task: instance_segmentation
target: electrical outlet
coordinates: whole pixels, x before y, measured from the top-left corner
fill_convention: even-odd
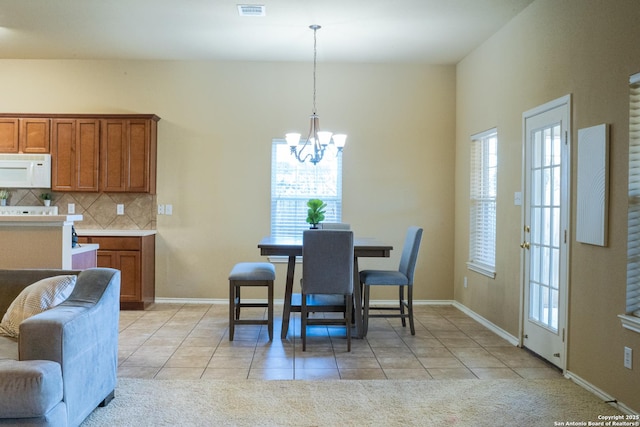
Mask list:
[[[171,204],[167,204],[166,206],[165,204],[165,214],[168,215],[172,215],[172,206]]]
[[[466,276],[464,278],[464,288],[467,288],[468,286],[468,280]]]
[[[124,215],[124,204],[117,204],[117,215]]]
[[[632,369],[632,349],[628,347],[624,347],[624,367],[628,369]]]
[[[74,203],[70,203],[68,204],[68,208],[67,210],[69,214],[75,214],[75,205]]]
[[[165,213],[165,206],[161,204],[158,204],[157,209],[157,214],[160,215],[164,215]]]

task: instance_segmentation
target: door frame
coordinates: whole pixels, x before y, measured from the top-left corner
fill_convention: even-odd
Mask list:
[[[526,123],[527,119],[534,116],[559,107],[566,106],[567,110],[567,131],[565,136],[568,154],[566,162],[563,166],[567,181],[567,193],[563,201],[566,205],[566,215],[567,219],[566,230],[566,260],[567,264],[564,274],[564,279],[566,283],[565,289],[560,289],[560,296],[566,303],[563,319],[564,323],[563,348],[564,355],[561,368],[563,373],[567,371],[568,354],[569,326],[570,264],[571,259],[570,252],[572,239],[571,234],[572,223],[571,218],[572,208],[571,204],[572,180],[571,158],[572,154],[572,98],[571,93],[526,111],[522,115],[522,166],[521,187],[523,204],[521,210],[520,233],[520,241],[523,242],[527,236],[524,230],[526,214],[525,209],[525,198],[529,196],[525,193],[526,187]],[[525,258],[528,253],[522,249],[520,257],[520,307],[518,339],[518,347],[524,347],[525,303]]]

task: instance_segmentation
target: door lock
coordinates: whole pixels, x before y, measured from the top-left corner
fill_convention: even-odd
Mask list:
[[[529,249],[530,247],[530,243],[525,241],[520,244],[520,247],[524,249]]]

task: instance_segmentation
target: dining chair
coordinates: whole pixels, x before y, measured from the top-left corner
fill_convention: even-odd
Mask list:
[[[398,270],[364,270],[359,273],[360,283],[364,290],[363,319],[363,335],[366,335],[368,328],[368,321],[370,317],[375,317],[392,318],[397,317],[401,318],[402,326],[406,328],[406,319],[409,319],[411,335],[415,335],[415,330],[413,314],[413,295],[414,273],[423,231],[421,227],[411,226],[408,230],[406,236],[400,261]],[[370,288],[373,286],[397,286],[399,289],[399,307],[370,307]],[[383,311],[394,310],[399,310],[399,313],[389,314],[382,313],[370,314],[371,309]],[[407,288],[407,299],[404,298],[404,291],[405,285]],[[408,309],[405,314],[405,307]]]
[[[354,253],[353,232],[346,230],[305,230],[303,234],[303,269],[301,283],[301,335],[303,351],[306,351],[307,325],[344,325],[346,329],[347,345],[347,350],[351,352],[351,327],[353,304],[353,281]],[[342,318],[309,317],[309,313],[323,313],[325,312],[343,312]]]

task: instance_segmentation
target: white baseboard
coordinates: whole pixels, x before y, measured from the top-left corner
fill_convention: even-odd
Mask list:
[[[566,370],[564,376],[572,381],[581,387],[592,393],[605,402],[618,409],[622,412],[629,415],[640,415],[623,403],[619,402],[612,396],[597,387],[571,372]]]
[[[519,339],[480,315],[476,313],[467,307],[457,301],[453,301],[452,305],[460,310],[493,332],[513,345],[517,347],[520,343]]]

